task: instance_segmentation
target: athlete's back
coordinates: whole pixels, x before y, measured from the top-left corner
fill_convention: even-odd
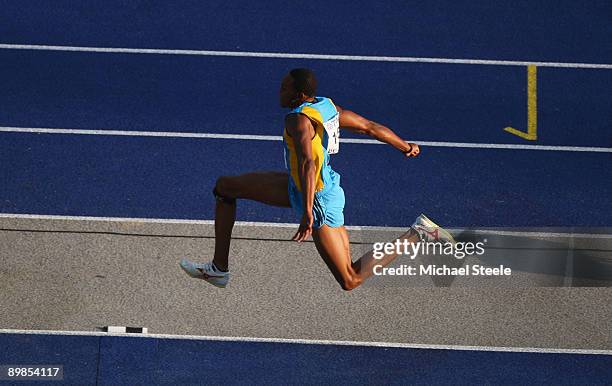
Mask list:
[[[329,164],[329,155],[337,153],[339,149],[339,114],[337,109],[331,99],[324,97],[316,96],[312,101],[303,103],[289,112],[288,114],[302,114],[309,118],[313,126],[315,134],[312,139],[312,151],[316,169],[315,174],[315,191],[319,192],[327,189],[333,185],[338,183],[339,176],[331,168]],[[290,182],[294,184],[297,189],[301,191],[301,185],[298,173],[298,160],[294,141],[285,128],[283,134],[285,149],[285,163],[291,177]]]

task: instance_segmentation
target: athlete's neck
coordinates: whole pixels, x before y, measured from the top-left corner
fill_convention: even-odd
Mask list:
[[[300,105],[307,102],[310,103],[314,103],[316,101],[316,97],[310,97],[312,98],[308,98],[304,100],[300,103]]]
[[[316,97],[311,97],[306,99],[305,99],[301,101],[297,101],[295,104],[290,106],[290,108],[296,108],[300,106],[304,103],[309,102],[307,103],[312,103],[316,101]]]

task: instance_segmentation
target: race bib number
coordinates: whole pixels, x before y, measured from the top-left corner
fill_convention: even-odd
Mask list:
[[[339,114],[336,114],[333,118],[323,123],[324,128],[327,132],[328,138],[327,150],[328,154],[334,154],[338,153],[339,149],[339,135],[340,137],[339,128]]]

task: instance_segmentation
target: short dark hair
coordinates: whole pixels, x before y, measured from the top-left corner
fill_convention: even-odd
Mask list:
[[[290,71],[290,74],[294,81],[294,87],[297,92],[301,92],[310,97],[314,97],[316,93],[317,85],[317,80],[313,71],[309,69],[305,68],[297,68]]]

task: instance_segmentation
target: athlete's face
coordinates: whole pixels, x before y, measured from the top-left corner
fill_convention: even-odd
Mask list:
[[[298,98],[297,92],[294,88],[293,83],[294,81],[290,74],[287,74],[283,79],[281,83],[280,92],[280,106],[284,108],[288,108],[292,106],[292,105]]]

